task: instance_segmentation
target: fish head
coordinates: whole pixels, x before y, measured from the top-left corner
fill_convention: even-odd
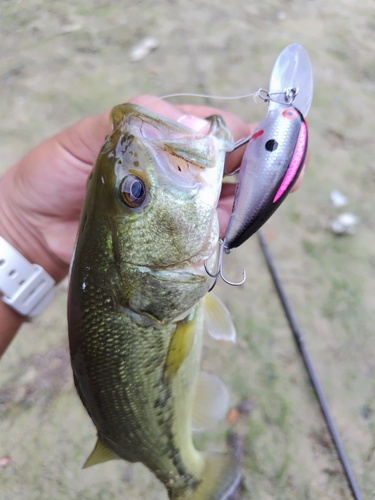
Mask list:
[[[205,271],[204,262],[209,259],[210,265],[214,265],[218,244],[218,222],[216,208],[220,192],[226,152],[232,150],[234,144],[231,134],[219,116],[209,116],[207,130],[196,132],[183,125],[131,104],[124,104],[114,108],[111,113],[113,132],[106,140],[88,180],[87,190],[72,268],[72,281],[77,295],[70,302],[79,302],[78,295],[92,289],[102,296],[106,293],[114,305],[132,315],[142,323],[150,321],[169,322],[192,308],[211,286],[212,280]]]
[[[216,208],[220,192],[225,154],[234,145],[230,134],[220,117],[210,117],[206,133],[198,133],[183,125],[164,118],[134,105],[120,105],[112,110],[111,118],[114,131],[105,144],[100,153],[89,182],[88,191],[89,206],[103,221],[107,220],[119,260],[139,266],[158,268],[173,268],[200,265],[215,252],[218,239],[218,225]]]

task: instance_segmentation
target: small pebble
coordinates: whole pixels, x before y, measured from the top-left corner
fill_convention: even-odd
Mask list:
[[[154,38],[150,37],[146,37],[140,42],[136,45],[130,50],[130,58],[133,62],[137,62],[141,60],[147,56],[150,52],[154,50],[159,46],[159,42]]]
[[[333,205],[338,208],[341,207],[342,207],[348,204],[348,198],[341,193],[340,191],[336,190],[332,190],[330,194],[330,198]]]
[[[334,219],[332,219],[329,223],[330,228],[333,233],[342,235],[347,234],[351,235],[355,234],[356,230],[356,226],[358,222],[358,218],[354,214],[349,212],[346,212],[341,214]]]
[[[370,415],[371,417],[371,412],[369,408],[365,405],[363,405],[360,410],[363,418],[365,419],[369,419]]]
[[[279,21],[283,21],[286,20],[287,16],[286,12],[282,11],[279,11],[277,14],[277,18]]]

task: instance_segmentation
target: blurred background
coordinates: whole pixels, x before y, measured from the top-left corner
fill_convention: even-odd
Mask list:
[[[375,143],[375,13],[373,0],[255,0],[249,1],[149,0],[121,2],[95,1],[0,0],[0,171],[4,171],[37,143],[84,117],[95,114],[142,93],[161,95],[177,92],[202,92],[217,95],[242,95],[267,86],[274,60],[286,45],[296,42],[306,47],[313,65],[315,84],[314,100],[308,116],[311,163],[300,190],[289,198],[266,225],[264,231],[307,344],[364,498],[375,498],[375,235],[374,231]],[[228,258],[229,276],[236,280],[245,264],[248,276],[245,286],[234,289],[220,283],[216,289],[232,313],[238,332],[237,345],[219,345],[207,339],[204,350],[203,369],[221,374],[230,390],[232,407],[246,400],[248,412],[233,422],[223,422],[215,431],[199,436],[197,443],[204,450],[225,450],[228,430],[238,434],[244,459],[244,499],[351,499],[350,493],[276,295],[255,236]],[[95,430],[73,388],[67,345],[66,308],[67,282],[60,284],[55,303],[31,324],[26,324],[0,362],[0,495],[2,499],[166,500],[164,489],[142,465],[111,462],[82,471],[81,467],[95,443]],[[260,120],[266,113],[266,105],[249,100],[212,101],[212,105],[238,113],[246,121]],[[334,189],[344,195],[343,204],[331,202]],[[199,98],[175,98],[172,102],[205,103]]]

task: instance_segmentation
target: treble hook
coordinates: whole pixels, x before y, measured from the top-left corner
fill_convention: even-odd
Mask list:
[[[217,281],[219,275],[223,281],[229,285],[234,286],[239,286],[243,284],[246,280],[246,271],[244,267],[243,272],[243,279],[239,282],[235,283],[228,280],[224,277],[223,272],[223,264],[224,252],[229,254],[231,250],[226,247],[224,243],[225,243],[223,239],[220,239],[219,242],[220,247],[219,252],[218,263],[218,267],[216,273],[212,274],[208,269],[205,259],[204,263],[204,267],[207,273],[210,277],[215,278],[215,280],[212,286],[209,291],[213,289]]]

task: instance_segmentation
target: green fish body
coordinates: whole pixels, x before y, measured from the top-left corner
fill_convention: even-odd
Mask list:
[[[202,134],[134,105],[125,104],[113,108],[111,115],[113,133],[107,138],[88,181],[86,197],[71,272],[68,313],[71,359],[77,391],[98,431],[98,441],[85,466],[119,458],[132,462],[142,462],[163,482],[171,499],[221,500],[227,497],[239,481],[241,467],[232,456],[224,454],[205,454],[196,450],[192,442],[193,407],[203,381],[199,373],[202,343],[204,298],[212,282],[204,269],[204,260],[214,262],[217,250],[218,230],[216,207],[220,191],[225,154],[233,148],[232,136],[219,116],[209,116],[210,130]],[[212,392],[208,383],[207,402]]]

